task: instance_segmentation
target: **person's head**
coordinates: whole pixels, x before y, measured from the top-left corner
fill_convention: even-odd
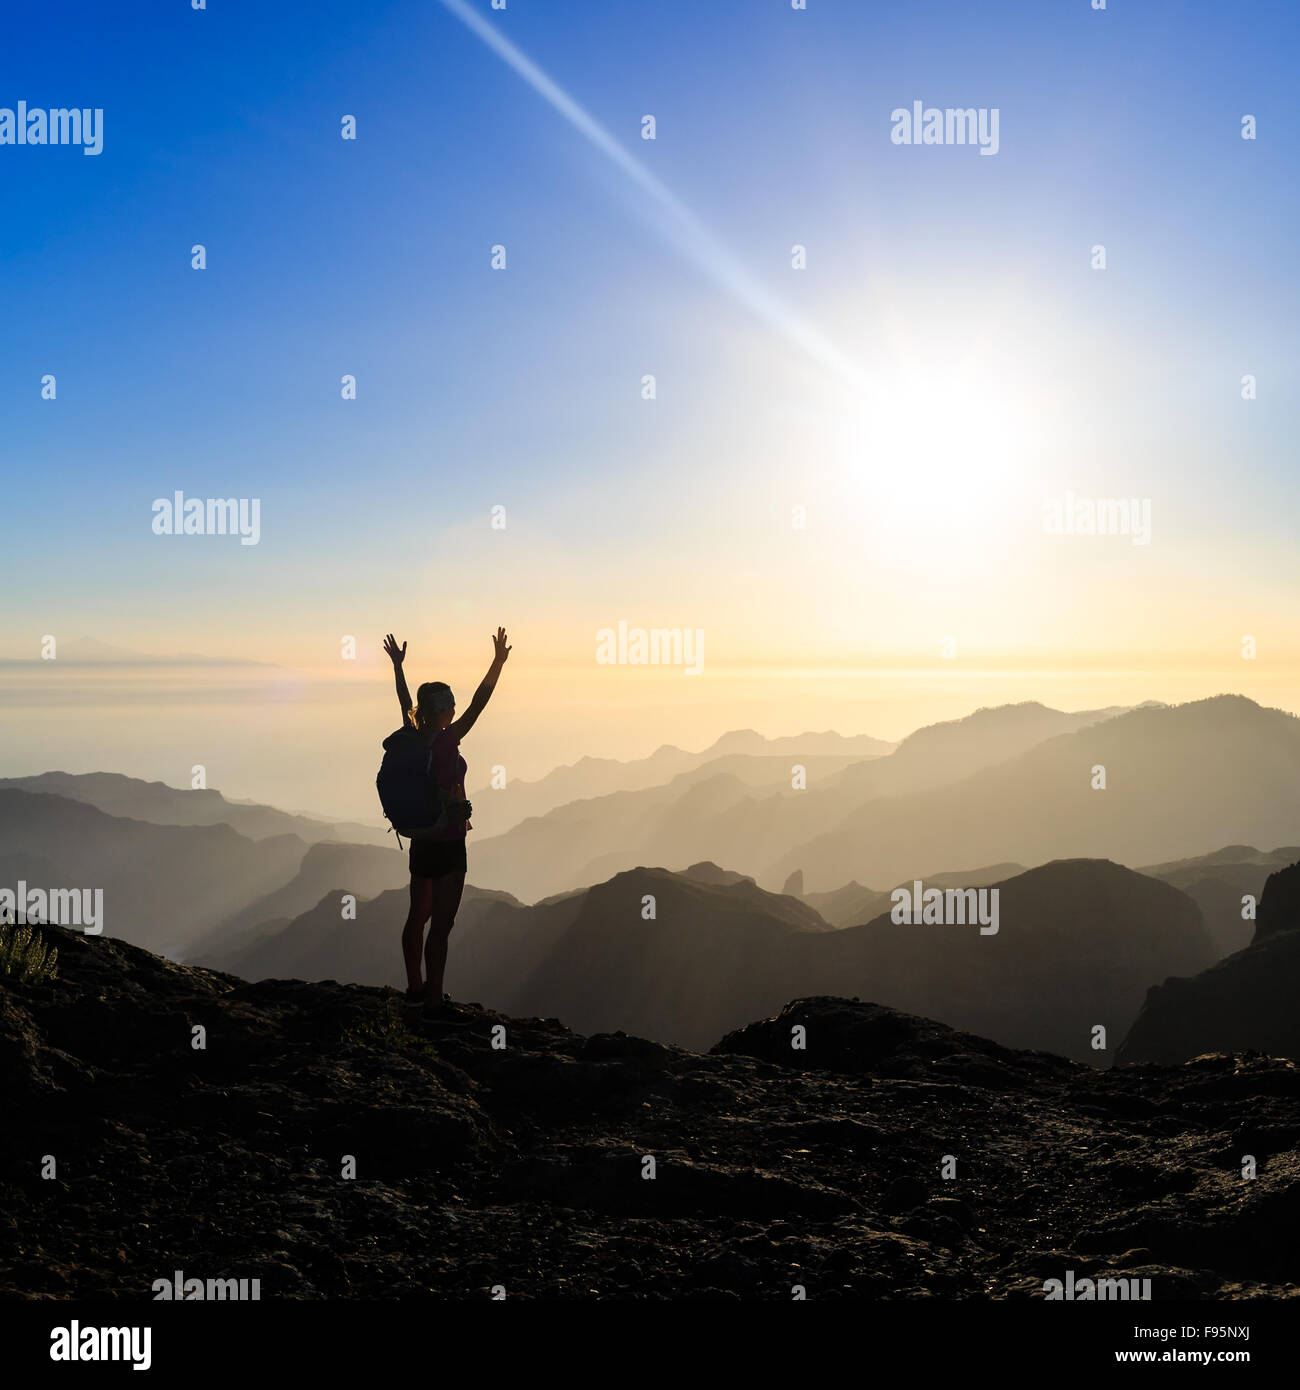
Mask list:
[[[437,731],[447,727],[455,717],[455,698],[449,686],[441,682],[428,682],[420,685],[417,691],[416,705],[411,714],[416,727],[425,732]]]

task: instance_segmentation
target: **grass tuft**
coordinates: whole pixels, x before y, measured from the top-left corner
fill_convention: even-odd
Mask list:
[[[436,1050],[430,1042],[416,1033],[400,1018],[386,1012],[366,1019],[346,1029],[342,1035],[344,1041],[356,1045],[400,1051],[404,1050],[415,1051],[430,1056],[437,1056]]]

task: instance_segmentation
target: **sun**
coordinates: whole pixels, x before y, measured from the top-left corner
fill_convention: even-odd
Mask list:
[[[846,507],[867,512],[878,521],[949,539],[1002,529],[1012,514],[1018,516],[1030,506],[1029,486],[1035,419],[1031,404],[1005,380],[970,370],[914,368],[874,382],[868,390],[855,394],[830,421],[827,465]]]

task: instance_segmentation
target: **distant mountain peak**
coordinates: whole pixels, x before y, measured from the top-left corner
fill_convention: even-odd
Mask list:
[[[754,883],[753,877],[724,869],[712,861],[700,861],[681,871],[681,876],[706,884],[727,886],[743,882]]]
[[[753,729],[730,730],[718,738],[712,746],[712,750],[751,748],[765,745],[767,740]]]

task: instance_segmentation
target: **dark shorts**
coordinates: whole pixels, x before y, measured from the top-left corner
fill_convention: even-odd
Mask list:
[[[449,840],[412,840],[409,847],[409,867],[412,877],[433,879],[454,873],[464,874],[467,870],[466,843],[464,836]]]

